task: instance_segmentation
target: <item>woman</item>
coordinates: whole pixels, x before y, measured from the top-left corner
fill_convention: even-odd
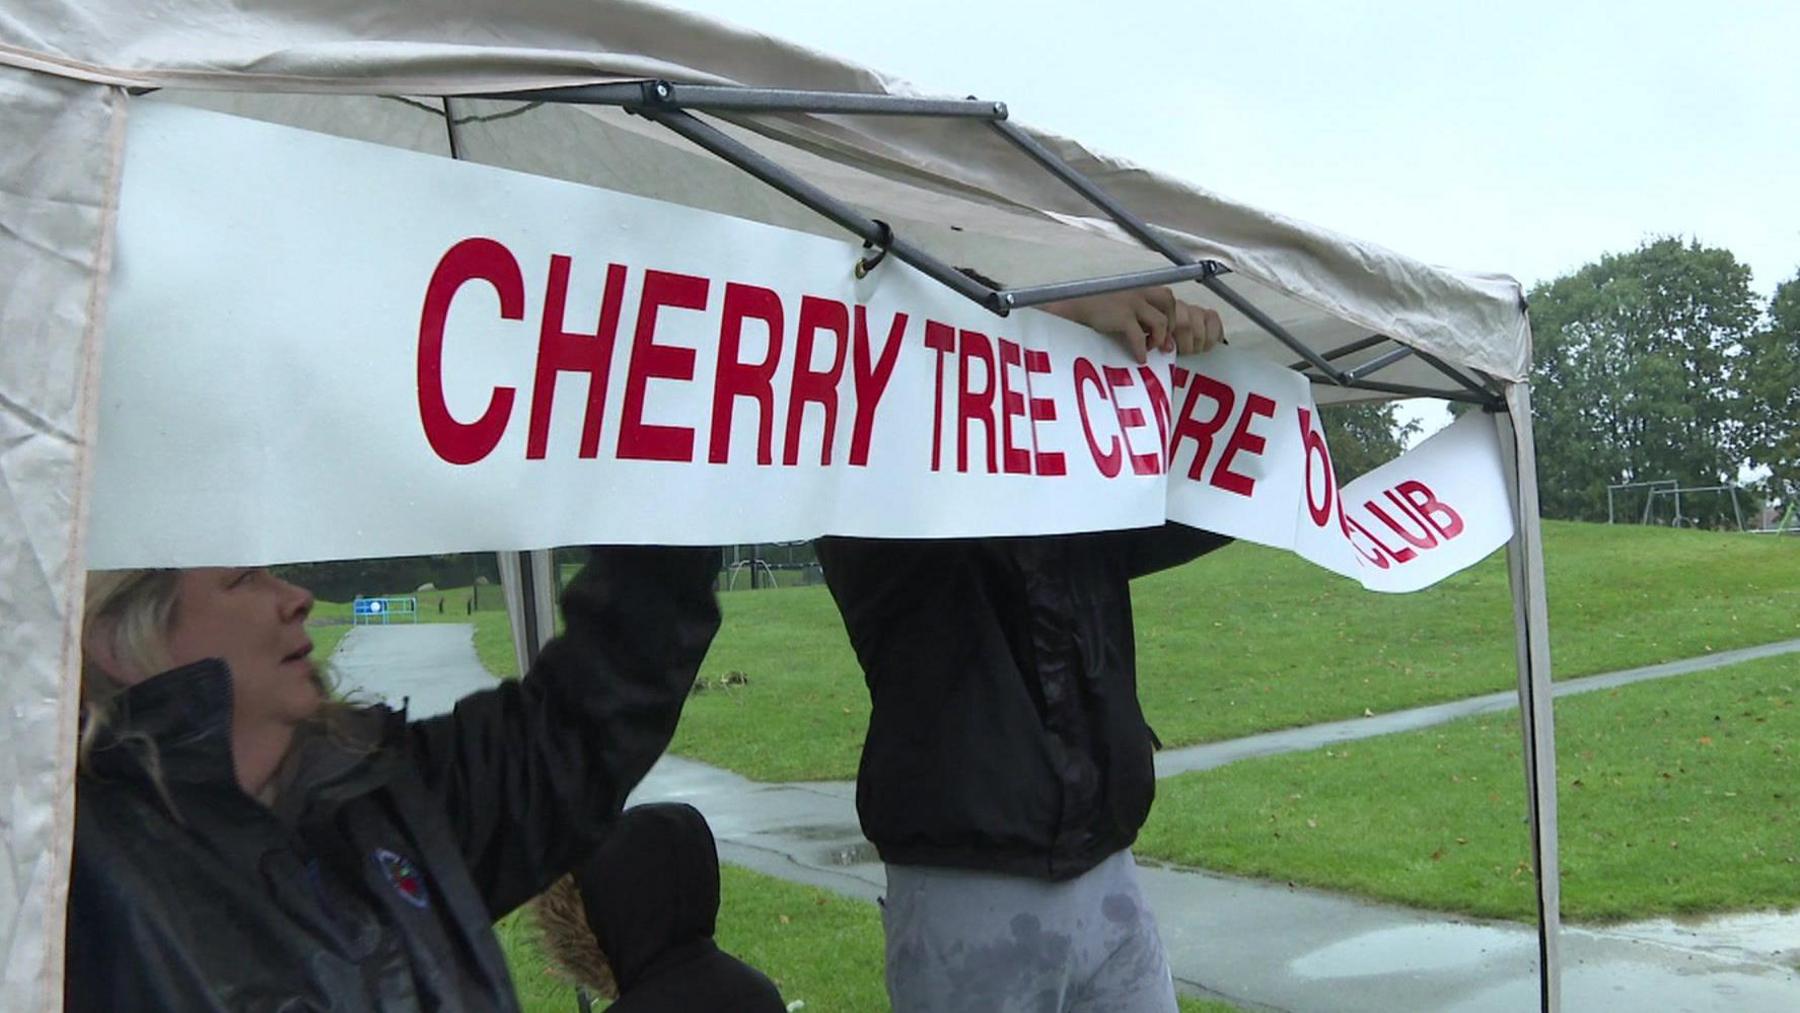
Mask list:
[[[490,923],[540,892],[584,855],[666,745],[719,619],[712,593],[716,549],[600,548],[562,597],[567,631],[549,644],[526,677],[466,697],[450,715],[412,722],[385,707],[353,708],[327,700],[304,626],[313,597],[262,569],[216,568],[93,574],[83,642],[85,704],[69,909],[66,999],[69,1009],[292,1010],[517,1009],[516,998]]]

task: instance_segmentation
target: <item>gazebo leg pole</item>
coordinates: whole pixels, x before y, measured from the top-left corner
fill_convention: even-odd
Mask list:
[[[1528,384],[1516,384],[1506,388],[1507,414],[1495,416],[1502,440],[1511,452],[1503,455],[1515,519],[1515,535],[1508,547],[1509,577],[1513,595],[1517,644],[1518,688],[1538,924],[1540,1008],[1547,1013],[1561,1010],[1560,897],[1555,739],[1547,611],[1535,460]]]

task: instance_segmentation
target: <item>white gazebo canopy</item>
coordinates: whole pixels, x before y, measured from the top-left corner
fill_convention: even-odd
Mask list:
[[[128,117],[140,102],[173,102],[615,190],[840,239],[877,219],[891,231],[893,255],[920,264],[971,266],[1029,300],[1037,285],[1161,271],[1185,299],[1220,309],[1231,345],[1304,370],[1320,402],[1437,394],[1482,403],[1493,411],[1507,454],[1515,537],[1509,549],[1519,638],[1519,676],[1540,895],[1543,1005],[1557,1005],[1555,805],[1547,639],[1528,390],[1531,335],[1519,284],[1508,276],[1452,271],[1224,198],[1013,123],[1004,106],[916,95],[880,74],[795,46],[647,4],[622,0],[470,0],[451,6],[185,0],[164,4],[22,0],[0,15],[0,310],[0,700],[0,779],[4,782],[0,940],[9,1008],[52,1008],[60,1003],[79,685],[79,640],[99,372]],[[832,217],[769,184],[798,179],[842,204]],[[1004,294],[978,286],[964,293],[1002,310]]]

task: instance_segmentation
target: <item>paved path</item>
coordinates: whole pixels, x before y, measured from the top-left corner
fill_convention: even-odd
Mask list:
[[[1537,1008],[1535,931],[1525,926],[1460,919],[1264,882],[1148,865],[1142,871],[1145,892],[1156,912],[1176,975],[1186,988],[1250,1008],[1301,1011],[1519,1011]],[[1564,1008],[1571,1011],[1630,1009],[1790,1013],[1800,1006],[1800,916],[1761,916],[1685,927],[1662,922],[1599,930],[1564,929]],[[857,828],[853,785],[847,782],[760,784],[691,760],[665,755],[633,796],[633,801],[682,800],[699,807],[713,827],[724,861],[871,901],[884,890],[884,870]]]
[[[458,699],[472,691],[492,687],[496,680],[481,664],[473,646],[473,626],[467,624],[423,623],[415,624],[353,627],[330,658],[345,692],[356,691],[365,701],[384,701],[395,707],[410,699],[408,715],[415,719],[447,713]]]
[[[1317,748],[1341,742],[1418,729],[1473,715],[1515,709],[1518,703],[1517,691],[1507,691],[1374,716],[1265,733],[1237,739],[1161,751],[1156,758],[1157,778],[1213,768],[1242,759]],[[1552,695],[1561,697],[1722,667],[1755,659],[1800,653],[1800,639],[1728,651],[1627,670],[1555,682]]]

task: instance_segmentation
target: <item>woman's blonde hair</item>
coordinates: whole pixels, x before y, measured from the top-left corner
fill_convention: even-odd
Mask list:
[[[180,571],[172,569],[90,571],[85,594],[81,691],[83,719],[78,762],[85,767],[94,743],[111,718],[111,701],[126,687],[100,666],[92,648],[99,647],[113,660],[145,674],[159,673],[168,667],[166,640],[176,620]]]

